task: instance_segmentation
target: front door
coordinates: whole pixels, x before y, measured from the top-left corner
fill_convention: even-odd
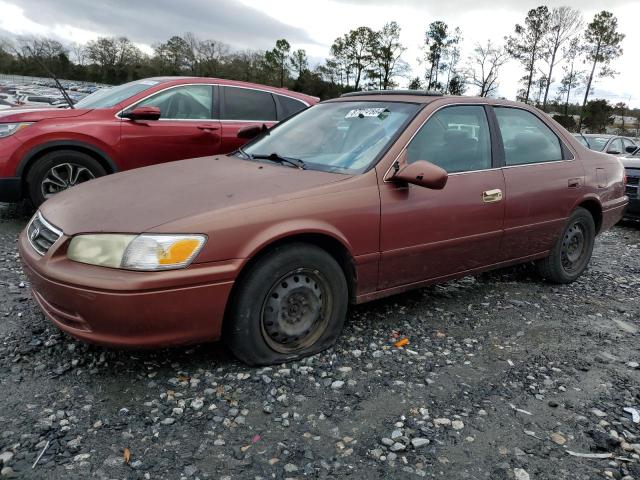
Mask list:
[[[443,190],[434,190],[413,185],[401,185],[387,180],[380,184],[381,200],[381,260],[379,290],[446,276],[493,264],[498,259],[504,216],[504,179],[501,170],[493,167],[491,139],[485,107],[481,105],[456,105],[437,110],[420,129],[407,146],[405,157],[407,162],[425,160],[444,168],[450,175]],[[379,172],[379,179],[383,177],[385,172]]]
[[[217,154],[221,145],[221,126],[219,120],[214,119],[214,89],[212,85],[192,84],[168,88],[132,106],[153,106],[161,109],[161,119],[154,121],[134,121],[123,119],[121,125],[120,157],[122,164],[129,168],[135,168],[153,164]]]

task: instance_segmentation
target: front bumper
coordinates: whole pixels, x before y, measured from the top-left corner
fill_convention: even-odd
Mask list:
[[[18,201],[22,199],[22,182],[21,178],[17,177],[10,177],[8,178],[0,178],[0,202],[14,202]]]
[[[25,272],[31,284],[33,296],[45,314],[58,328],[83,341],[114,347],[159,347],[197,343],[219,339],[226,305],[233,283],[228,274],[231,268],[219,265],[192,266],[181,271],[153,272],[132,272],[80,264],[67,259],[64,239],[58,250],[40,257],[31,246],[23,231],[19,240],[19,248]]]

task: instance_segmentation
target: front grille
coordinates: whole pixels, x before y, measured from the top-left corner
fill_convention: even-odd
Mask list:
[[[627,185],[639,185],[640,181],[640,177],[627,177]]]
[[[31,245],[40,255],[44,255],[62,235],[62,232],[45,220],[39,212],[32,219],[27,228],[27,235]]]

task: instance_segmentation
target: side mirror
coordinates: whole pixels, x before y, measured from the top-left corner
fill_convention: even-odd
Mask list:
[[[397,181],[404,182],[427,188],[439,190],[444,188],[448,179],[448,173],[442,168],[424,160],[419,160],[414,162],[402,165],[392,178]]]
[[[636,145],[629,145],[631,146],[627,146],[625,150],[626,150],[627,153],[633,154],[639,147]]]
[[[251,125],[240,128],[237,133],[237,138],[249,140],[255,138],[262,133],[268,130],[267,126],[263,124],[264,125]]]
[[[161,115],[161,111],[158,107],[148,106],[140,106],[128,111],[123,112],[121,115],[123,118],[127,118],[134,121],[141,120],[156,120],[160,119]]]

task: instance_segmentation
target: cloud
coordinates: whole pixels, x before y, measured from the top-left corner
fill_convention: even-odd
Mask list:
[[[44,2],[40,0],[5,0],[23,9],[25,15],[30,21],[44,25],[68,25],[106,35],[125,36],[135,42],[152,45],[157,42],[164,41],[173,35],[191,32],[202,38],[211,38],[221,40],[236,48],[271,48],[277,39],[286,38],[292,43],[314,44],[315,42],[303,29],[283,23],[258,10],[231,0],[218,0],[214,2],[203,0],[155,0],[151,2],[124,0],[114,0],[88,3],[84,0],[58,0],[54,2]]]
[[[393,5],[427,10],[433,14],[450,14],[454,12],[459,12],[477,10],[511,10],[526,13],[527,10],[537,7],[543,3],[550,8],[567,5],[583,10],[598,9],[610,9],[632,3],[636,0],[609,0],[605,3],[600,0],[547,0],[543,2],[539,0],[492,0],[490,3],[476,0],[449,0],[445,2],[430,2],[423,0],[395,0]],[[389,0],[333,0],[339,3],[368,6],[389,6]]]

